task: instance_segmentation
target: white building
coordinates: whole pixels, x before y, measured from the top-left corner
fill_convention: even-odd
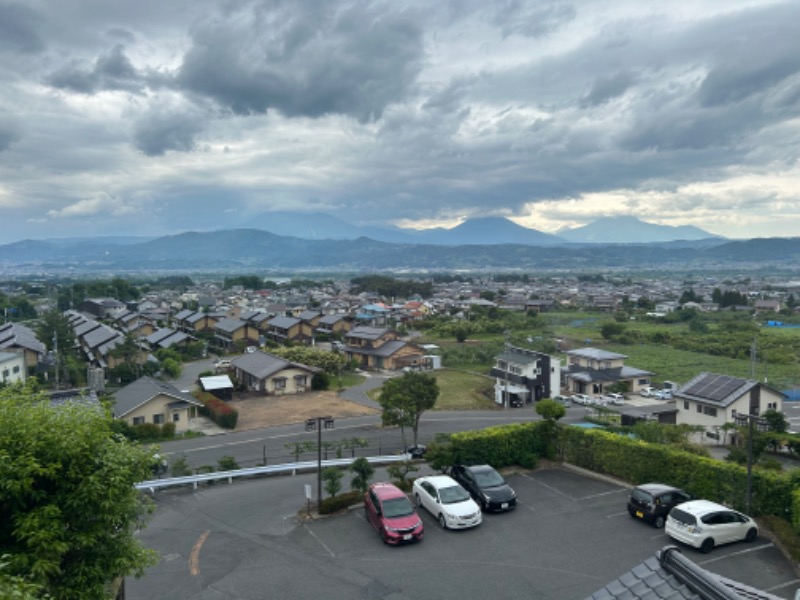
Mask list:
[[[778,391],[758,382],[729,376],[703,372],[673,392],[677,411],[676,424],[700,425],[706,430],[696,441],[711,444],[726,444],[730,442],[726,432],[722,427],[727,423],[735,423],[736,414],[760,415],[771,409],[782,412],[785,395]]]
[[[25,358],[22,353],[12,352],[0,352],[0,384],[9,385],[16,383],[24,383],[26,379],[26,373]]]

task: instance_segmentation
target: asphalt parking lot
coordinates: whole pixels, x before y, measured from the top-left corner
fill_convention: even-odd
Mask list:
[[[520,499],[516,511],[486,515],[479,528],[461,531],[442,531],[433,516],[420,509],[426,532],[422,543],[398,547],[385,546],[365,519],[362,508],[324,519],[299,521],[294,517],[302,504],[302,484],[313,482],[313,475],[258,480],[159,495],[159,508],[150,526],[140,534],[145,543],[161,552],[163,560],[140,580],[127,580],[127,599],[197,599],[328,598],[402,599],[529,598],[583,599],[671,543],[664,532],[631,518],[626,511],[626,486],[562,469],[517,473],[507,477]],[[800,583],[795,568],[765,536],[752,543],[723,546],[706,555],[682,545],[681,552],[701,567],[781,597],[792,598]]]

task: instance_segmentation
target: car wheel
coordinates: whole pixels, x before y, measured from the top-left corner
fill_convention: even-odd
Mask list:
[[[715,545],[715,541],[711,538],[707,538],[702,542],[700,549],[702,553],[708,553],[712,551]]]
[[[755,540],[757,536],[757,530],[754,528],[752,528],[747,531],[745,538],[746,543],[747,542],[751,542]]]
[[[439,522],[441,526],[443,529],[447,529],[447,523],[445,517],[441,512],[438,517]]]
[[[665,524],[665,520],[663,516],[656,516],[653,522],[653,525],[658,529],[659,529],[663,528]]]
[[[418,507],[422,507],[422,503],[419,494],[416,494],[415,496],[415,500],[416,504]]]

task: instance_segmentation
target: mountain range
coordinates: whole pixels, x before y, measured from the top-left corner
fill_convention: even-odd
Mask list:
[[[504,219],[490,219],[466,223],[453,230],[441,231],[438,244],[386,242],[363,236],[353,239],[308,239],[271,233],[260,229],[235,229],[210,232],[190,232],[156,238],[102,238],[71,240],[28,240],[0,246],[0,272],[12,273],[115,272],[199,272],[308,271],[315,270],[345,272],[382,271],[416,271],[443,272],[453,270],[567,270],[592,271],[616,269],[702,270],[767,265],[772,269],[794,268],[800,260],[800,238],[777,238],[731,241],[721,238],[628,244],[554,242],[547,234],[523,228]],[[507,243],[496,243],[499,234]],[[538,245],[531,241],[538,239],[546,240]],[[320,228],[316,234],[326,235]]]
[[[449,245],[472,245],[519,244],[543,246],[560,245],[567,243],[640,243],[667,242],[680,240],[693,241],[720,238],[694,226],[673,227],[644,222],[632,216],[602,218],[586,226],[562,230],[555,235],[524,227],[506,218],[498,217],[487,217],[470,219],[452,228],[435,228],[422,230],[380,227],[358,227],[327,214],[276,211],[262,214],[253,219],[249,219],[244,227],[253,227],[276,234],[306,239],[325,240],[353,240],[363,237],[390,243]]]

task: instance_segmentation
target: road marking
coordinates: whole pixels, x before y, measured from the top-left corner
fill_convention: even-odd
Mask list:
[[[604,492],[586,496],[579,498],[582,500],[590,499],[607,495],[614,494],[624,491],[626,492],[628,490],[625,488],[621,488],[617,490],[613,490],[606,492]]]
[[[199,557],[201,548],[204,543],[210,534],[210,531],[205,531],[200,536],[192,549],[189,560],[190,572],[193,576],[199,575],[200,571],[199,564]]]
[[[795,587],[799,582],[800,584],[800,579],[794,579],[794,580],[765,589],[764,591],[769,592],[791,586]]]
[[[735,552],[703,561],[704,562],[698,563],[704,565],[726,559],[728,557],[746,554],[752,552],[759,551],[768,548],[773,547],[773,543],[769,543]]]
[[[628,512],[626,511],[623,512],[615,513],[614,514],[606,515],[606,519],[612,518],[616,518],[622,516],[628,515]]]
[[[576,499],[555,488],[544,483],[535,478],[523,473],[522,476],[527,478],[552,491],[573,501],[576,501]]]
[[[311,536],[315,538],[324,549],[329,553],[332,558],[335,558],[335,554],[314,532],[309,529],[307,525],[304,525],[305,529],[309,532]]]

